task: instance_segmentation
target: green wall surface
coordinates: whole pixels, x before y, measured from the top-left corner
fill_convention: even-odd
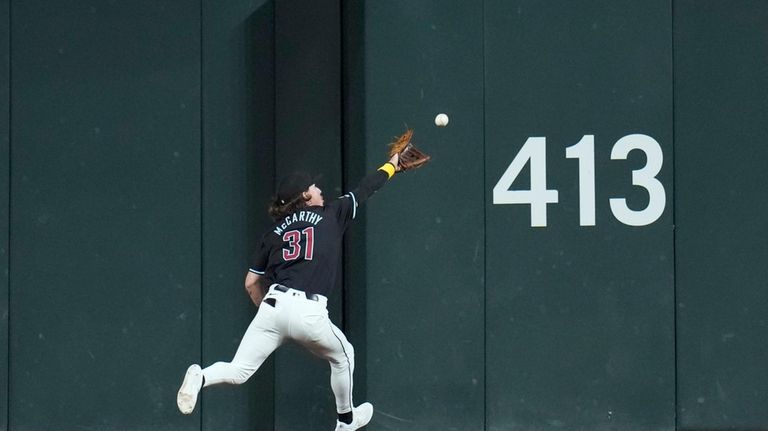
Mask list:
[[[12,4],[12,142],[11,215],[12,225],[10,374],[10,430],[76,429],[183,429],[187,420],[174,412],[174,396],[184,371],[179,365],[200,353],[200,56],[200,4],[192,1],[161,4],[151,1],[125,3],[24,1]]]
[[[401,429],[484,430],[484,269],[485,259],[483,175],[483,10],[475,4],[455,4],[443,8],[432,2],[398,1],[385,3],[368,1],[364,10],[365,84],[364,116],[367,170],[375,169],[385,161],[386,144],[409,127],[414,128],[414,141],[433,156],[431,164],[424,169],[396,176],[364,207],[366,251],[366,380],[368,396],[377,410],[370,429]],[[456,120],[448,130],[434,127],[434,115],[444,111]]]
[[[273,191],[272,177],[274,169],[274,35],[274,2],[249,0],[221,2],[207,0],[202,3],[202,92],[203,168],[201,173],[203,234],[202,239],[202,323],[202,363],[206,365],[219,361],[229,361],[234,356],[242,336],[257,310],[243,288],[250,257],[263,231],[270,223],[264,207]],[[227,429],[270,430],[274,429],[274,363],[269,359],[247,384],[238,387],[226,386],[209,388],[204,391],[201,405],[202,429],[214,431]],[[196,429],[197,423],[191,420],[186,423],[189,429]],[[200,361],[200,357],[190,357],[189,361]]]
[[[348,233],[338,288],[331,297],[330,314],[356,347],[355,401],[375,404],[370,430],[623,431],[767,429],[766,327],[768,268],[766,173],[768,2],[752,0],[735,3],[685,0],[554,2],[484,0],[480,3],[262,0],[157,2],[0,2],[0,66],[0,430],[259,430],[330,429],[336,417],[327,364],[292,344],[281,348],[247,384],[206,389],[193,416],[182,416],[174,399],[187,365],[231,359],[256,310],[242,288],[252,251],[270,222],[265,211],[279,177],[297,169],[317,174],[327,200],[348,191],[386,160],[386,144],[409,127],[415,128],[414,142],[434,157],[426,168],[397,175],[363,206]],[[434,127],[433,118],[442,111],[451,117],[447,128]]]
[[[343,194],[341,173],[341,43],[340,2],[336,0],[303,1],[286,0],[275,3],[275,163],[275,180],[298,169],[319,176],[317,183],[327,201]],[[327,362],[320,360],[296,344],[290,342],[276,353],[275,430],[310,429],[335,425],[336,413],[335,402],[330,386],[330,368]],[[341,308],[341,273],[335,290],[329,299],[330,318],[337,326],[342,327]],[[349,339],[353,345],[357,344],[355,339]]]
[[[674,430],[674,363],[672,183],[672,121],[671,10],[668,2],[607,1],[588,4],[486,1],[485,6],[485,61],[486,318],[487,430],[577,430]],[[638,212],[649,205],[649,193],[632,184],[632,173],[645,167],[649,157],[634,149],[627,160],[613,159],[610,154],[622,137],[641,133],[654,139],[664,159],[658,178],[665,190],[666,208],[658,220],[644,226],[628,226],[612,214],[610,198],[626,197],[629,207]],[[546,226],[535,227],[530,204],[506,204],[492,191],[499,186],[503,190],[558,190],[546,206]],[[501,178],[514,159],[533,143],[530,137],[539,137],[546,146],[525,165],[513,184],[502,183]],[[567,148],[580,143],[585,135],[592,136],[594,147],[580,159],[567,158]],[[594,180],[592,205],[579,187],[588,172]],[[593,208],[595,220],[582,222],[580,207]],[[594,167],[580,167],[581,160],[593,159]]]
[[[763,189],[768,180],[764,162],[768,159],[767,139],[768,107],[768,4],[760,1],[728,2],[699,2],[686,0],[675,2],[675,141],[677,198],[675,202],[676,224],[676,255],[678,315],[678,426],[684,430],[715,429],[768,429],[768,368],[768,345],[766,341],[768,305],[768,196]]]
[[[8,370],[8,339],[9,329],[8,325],[9,309],[8,303],[9,295],[9,262],[10,246],[9,241],[10,223],[9,219],[10,171],[10,119],[9,115],[10,99],[10,72],[9,68],[10,52],[10,1],[0,1],[0,20],[3,24],[0,28],[0,431],[8,430],[7,418],[8,394],[8,372],[2,370]]]
[[[341,62],[343,79],[341,88],[342,104],[340,113],[342,121],[341,135],[342,139],[342,182],[344,190],[353,190],[362,178],[371,171],[366,162],[365,127],[365,68],[365,45],[364,41],[365,21],[365,4],[361,2],[350,2],[346,1],[341,4],[341,18],[343,25],[341,31]],[[364,208],[356,216],[355,223],[351,224],[345,236],[342,272],[344,288],[340,294],[342,298],[342,328],[347,338],[355,345],[355,359],[354,394],[357,405],[367,398],[368,357],[367,352],[367,273],[366,252],[367,248],[365,227],[367,222]]]

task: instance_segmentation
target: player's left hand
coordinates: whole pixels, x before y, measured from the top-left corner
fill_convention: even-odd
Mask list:
[[[388,162],[394,166],[396,171],[396,172],[400,172],[402,170],[399,163],[399,158],[400,158],[399,154],[394,154],[389,160]]]

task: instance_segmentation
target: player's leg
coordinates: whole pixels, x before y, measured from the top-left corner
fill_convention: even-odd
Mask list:
[[[204,378],[204,387],[221,383],[234,384],[243,384],[257,371],[271,353],[275,351],[284,340],[277,326],[278,314],[274,307],[264,303],[246,331],[231,362],[217,362],[202,370]]]
[[[185,414],[190,414],[195,408],[200,388],[220,383],[241,384],[248,380],[263,363],[266,359],[282,342],[282,337],[276,326],[277,314],[273,307],[265,304],[261,306],[259,311],[247,329],[231,362],[218,362],[202,370],[197,363],[189,367],[177,396],[177,404],[180,411]]]
[[[335,396],[339,420],[337,424],[337,430],[354,430],[364,426],[370,421],[374,409],[369,402],[354,408],[352,399],[354,366],[354,348],[340,329],[331,322],[324,307],[320,307],[310,303],[301,319],[301,326],[293,325],[292,337],[314,354],[327,360],[331,368],[331,387]]]
[[[327,330],[319,343],[309,343],[309,347],[312,352],[325,359],[329,362],[331,369],[331,375],[330,379],[331,387],[336,399],[337,409],[338,413],[343,413],[351,411],[353,404],[352,396],[353,390],[353,382],[355,353],[354,348],[340,329],[336,326],[327,318],[325,326]]]

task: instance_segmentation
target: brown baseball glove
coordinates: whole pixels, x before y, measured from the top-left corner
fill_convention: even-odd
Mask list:
[[[431,157],[420,150],[411,142],[413,131],[412,129],[407,129],[407,131],[389,145],[389,158],[399,153],[399,169],[403,171],[418,168],[430,161]]]

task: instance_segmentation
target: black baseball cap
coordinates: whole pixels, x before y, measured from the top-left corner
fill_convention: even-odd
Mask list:
[[[314,177],[305,172],[294,172],[282,178],[278,185],[277,194],[277,199],[282,203],[288,202],[296,198],[303,192],[307,190],[311,185],[316,183],[318,177]]]

